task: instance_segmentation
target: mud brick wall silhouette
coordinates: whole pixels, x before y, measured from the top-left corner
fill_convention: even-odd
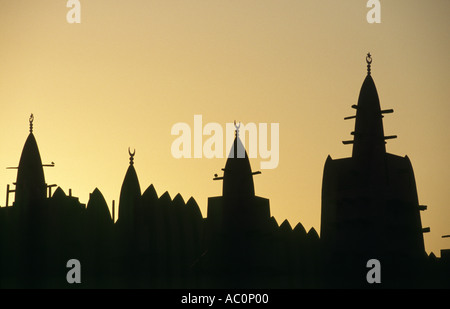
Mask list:
[[[423,234],[430,229],[422,227],[420,213],[427,207],[419,204],[412,165],[409,158],[386,153],[385,141],[397,137],[384,135],[382,117],[394,110],[382,110],[371,71],[372,57],[367,54],[367,74],[361,88],[355,115],[346,119],[355,119],[354,139],[343,143],[354,145],[351,158],[326,159],[323,174],[320,237],[313,227],[307,232],[300,222],[293,227],[286,219],[279,225],[270,212],[269,199],[256,196],[253,177],[261,172],[253,172],[237,126],[235,138],[221,176],[213,178],[224,182],[222,195],[208,198],[208,214],[203,216],[194,198],[185,201],[179,193],[173,198],[166,192],[159,196],[152,184],[142,193],[135,166],[135,151],[128,150],[130,157],[120,193],[118,217],[115,221],[115,204],[112,213],[99,188],[94,188],[86,205],[58,186],[52,194],[53,185],[47,184],[38,147],[33,131],[33,114],[29,120],[29,133],[20,158],[14,190],[7,187],[7,206],[0,208],[0,287],[39,288],[43,287],[132,288],[250,288],[373,287],[366,278],[368,259],[378,259],[382,266],[381,287],[450,287],[450,258],[444,249],[441,259],[425,252]],[[66,262],[76,258],[81,264],[81,283],[68,284]],[[319,207],[319,205],[303,205],[299,194],[298,207]],[[8,198],[12,192],[16,196],[12,205],[8,205]]]

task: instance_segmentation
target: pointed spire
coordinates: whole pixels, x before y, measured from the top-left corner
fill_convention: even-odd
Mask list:
[[[29,119],[30,128],[30,132],[24,145],[18,167],[16,185],[15,202],[21,204],[26,204],[31,203],[45,199],[47,187],[45,181],[42,162],[36,140],[32,132],[33,130],[33,125],[34,117],[32,113]]]
[[[135,211],[138,206],[141,194],[140,186],[136,171],[134,167],[134,161],[135,149],[132,154],[129,148],[128,152],[130,156],[130,164],[127,170],[121,189],[119,201],[118,222],[121,222],[121,224],[132,224],[134,221],[134,217]]]
[[[95,188],[93,192],[89,194],[89,199],[88,203],[86,207],[86,213],[89,224],[93,226],[100,227],[104,227],[108,225],[113,223],[111,216],[111,214],[106,201],[103,195],[98,188]]]
[[[365,79],[361,88],[358,100],[356,111],[355,127],[354,132],[353,155],[358,157],[363,156],[365,157],[375,153],[380,154],[385,153],[385,147],[383,123],[378,93],[373,79],[370,74],[370,66],[368,69],[368,74]]]
[[[366,158],[370,158],[374,155],[384,154],[386,151],[385,144],[386,144],[385,140],[395,138],[395,135],[389,136],[384,136],[383,121],[382,123],[383,114],[392,113],[393,109],[381,110],[378,94],[374,81],[371,75],[372,56],[369,52],[366,57],[367,69],[367,76],[366,76],[360,91],[357,105],[352,105],[352,108],[356,109],[356,115],[343,118],[345,119],[355,119],[355,130],[350,133],[354,136],[354,140],[343,141],[344,144],[353,144],[353,157]]]
[[[249,159],[246,150],[239,137],[239,129],[240,125],[235,125],[236,131],[236,136],[228,156],[224,170],[223,183],[223,196],[234,198],[239,198],[253,196],[255,195],[254,191],[253,174],[251,168]]]

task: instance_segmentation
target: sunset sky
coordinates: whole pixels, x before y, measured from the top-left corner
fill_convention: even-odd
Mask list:
[[[280,225],[287,218],[293,228],[300,221],[307,231],[312,227],[320,231],[322,174],[326,157],[339,158],[351,156],[351,145],[343,145],[341,141],[351,139],[355,121],[342,118],[352,115],[366,71],[365,56],[370,51],[373,58],[372,73],[378,92],[382,109],[394,108],[394,113],[383,118],[385,135],[398,135],[397,139],[387,141],[387,151],[401,156],[408,155],[413,165],[420,204],[428,205],[428,210],[422,213],[422,226],[432,228],[425,236],[425,249],[440,256],[440,249],[450,248],[450,239],[440,237],[450,233],[450,86],[450,0],[417,1],[381,1],[381,24],[368,24],[366,0],[238,0],[133,0],[127,1],[81,0],[81,24],[68,24],[66,0],[0,0],[0,205],[5,206],[6,186],[15,182],[17,171],[5,167],[17,166],[28,131],[28,117],[34,113],[34,130],[43,163],[55,162],[55,168],[45,168],[46,183],[59,185],[67,194],[70,188],[82,203],[87,203],[90,193],[98,186],[111,208],[112,200],[118,201],[121,187],[129,162],[128,147],[136,149],[135,164],[142,192],[152,183],[160,196],[167,190],[172,198],[179,192],[186,201],[193,195],[206,218],[208,197],[222,195],[222,182],[211,180],[225,165],[225,158],[173,158],[170,148],[177,136],[170,134],[173,124],[184,122],[194,129],[194,115],[202,115],[203,125],[214,122],[224,126],[231,122],[279,124],[279,163],[276,169],[260,170],[260,157],[251,160],[253,170],[263,173],[254,177],[256,194],[270,199],[271,213]]]

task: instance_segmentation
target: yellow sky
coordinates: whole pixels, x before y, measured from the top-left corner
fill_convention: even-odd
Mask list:
[[[357,103],[358,94],[366,73],[365,54],[370,51],[373,56],[372,72],[383,109],[393,108],[395,113],[384,118],[385,135],[398,135],[398,139],[387,142],[387,151],[399,155],[408,155],[413,163],[420,203],[429,207],[422,215],[423,227],[430,226],[432,231],[425,236],[427,250],[439,255],[439,249],[450,248],[450,241],[440,236],[450,233],[450,172],[447,160],[450,153],[449,119],[450,115],[450,62],[448,54],[450,39],[450,2],[446,0],[420,1],[381,1],[381,24],[368,24],[366,1],[235,0],[131,0],[126,2],[81,0],[81,24],[70,24],[65,20],[68,9],[64,0],[19,1],[0,0],[0,142],[0,197],[6,196],[6,185],[15,181],[17,171],[5,170],[6,166],[17,166],[28,131],[28,118],[31,112],[35,115],[34,128],[43,163],[55,162],[56,166],[45,170],[47,183],[60,185],[67,193],[70,187],[83,204],[97,186],[109,203],[118,199],[122,182],[129,162],[128,147],[136,148],[135,165],[143,192],[152,183],[160,196],[167,190],[173,198],[178,192],[187,200],[193,195],[205,217],[207,213],[207,197],[221,195],[221,182],[211,181],[215,173],[220,174],[226,159],[176,159],[171,155],[172,125],[184,121],[193,128],[194,115],[202,115],[203,123],[216,122],[223,126],[235,120],[245,123],[279,123],[280,135],[279,166],[254,177],[256,194],[270,199],[271,212],[279,224],[287,218],[293,227],[300,221],[307,229],[314,227],[320,231],[321,184],[324,163],[328,153],[334,158],[351,156],[351,146],[344,146],[340,141],[349,139],[355,121],[342,119],[355,113],[349,106]],[[259,170],[260,159],[251,159],[253,170]]]

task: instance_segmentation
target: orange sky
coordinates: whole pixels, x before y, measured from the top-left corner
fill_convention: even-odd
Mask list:
[[[216,122],[223,125],[234,121],[279,124],[280,156],[278,167],[255,177],[256,194],[270,199],[271,212],[279,224],[287,218],[294,227],[299,221],[308,229],[313,227],[320,231],[321,184],[324,161],[329,153],[334,158],[351,156],[351,146],[344,146],[340,141],[349,139],[355,121],[342,119],[355,113],[349,106],[357,103],[358,94],[366,73],[365,54],[370,51],[373,56],[372,72],[383,109],[393,108],[395,112],[384,118],[385,135],[398,135],[398,139],[388,141],[387,151],[399,155],[408,155],[413,163],[420,203],[429,207],[422,215],[423,227],[430,226],[432,231],[425,235],[426,249],[439,255],[439,249],[450,248],[450,241],[440,236],[450,233],[450,177],[448,159],[450,152],[449,124],[450,114],[450,61],[448,55],[450,39],[450,2],[446,0],[420,1],[381,1],[381,24],[368,24],[366,1],[356,0],[339,1],[261,0],[174,0],[154,1],[134,0],[123,2],[81,0],[81,24],[70,24],[65,20],[68,9],[64,0],[16,1],[0,1],[0,101],[3,107],[0,114],[0,196],[6,197],[6,185],[15,181],[17,171],[5,169],[9,166],[17,166],[28,131],[28,118],[31,112],[35,115],[34,130],[44,164],[54,161],[57,166],[45,169],[46,183],[60,185],[67,193],[70,187],[84,204],[97,186],[109,203],[118,199],[122,182],[129,162],[128,147],[136,148],[135,165],[143,192],[152,183],[160,196],[167,190],[173,198],[178,192],[187,200],[193,195],[206,217],[207,197],[221,195],[221,182],[211,181],[215,173],[220,174],[226,159],[176,159],[171,155],[172,125],[184,121],[193,128],[194,115],[202,115],[203,123]],[[253,170],[259,170],[260,159],[251,159]]]

